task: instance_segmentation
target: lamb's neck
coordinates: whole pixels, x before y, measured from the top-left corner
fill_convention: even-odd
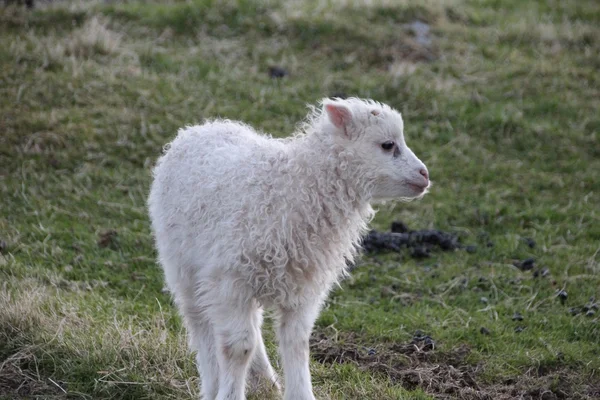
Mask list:
[[[365,178],[359,174],[354,167],[351,153],[345,150],[342,146],[334,144],[331,140],[312,134],[297,139],[292,145],[290,157],[290,161],[297,173],[293,175],[299,181],[296,183],[307,190],[314,191],[327,203],[345,212],[358,211],[368,206],[371,199],[369,182],[364,182]]]

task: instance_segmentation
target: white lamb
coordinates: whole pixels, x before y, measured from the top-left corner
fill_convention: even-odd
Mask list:
[[[243,400],[247,370],[253,385],[264,379],[280,390],[277,376],[268,359],[261,335],[262,309],[266,307],[274,310],[285,381],[285,400],[314,400],[309,369],[309,336],[322,304],[332,286],[347,272],[346,267],[357,255],[361,239],[374,212],[370,204],[374,199],[415,198],[425,194],[429,186],[428,172],[425,166],[406,145],[403,135],[403,121],[400,113],[384,104],[356,99],[326,99],[318,109],[314,107],[298,133],[288,139],[272,139],[239,122],[217,120],[181,130],[156,165],[149,201],[149,210],[160,259],[168,286],[184,319],[201,376],[201,392],[205,400]]]

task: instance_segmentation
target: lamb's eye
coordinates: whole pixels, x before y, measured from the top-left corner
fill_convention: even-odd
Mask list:
[[[395,144],[393,141],[388,141],[381,144],[382,149],[383,149],[387,151],[392,150],[394,148]]]

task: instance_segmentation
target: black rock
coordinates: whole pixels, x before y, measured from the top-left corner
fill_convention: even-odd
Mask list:
[[[270,66],[268,70],[269,76],[272,78],[282,78],[288,75],[288,71],[285,69],[281,67],[277,66]]]
[[[573,307],[569,308],[569,313],[574,316],[580,314],[582,310],[581,309],[580,307]]]
[[[527,238],[529,237],[525,238],[524,239],[525,243],[531,248],[535,248],[536,244],[536,242],[531,238]]]
[[[566,301],[568,297],[568,295],[566,291],[564,290],[560,290],[557,292],[557,296],[560,300],[563,305]]]
[[[514,328],[515,333],[519,333],[523,331],[525,328],[521,326],[517,326],[516,328],[515,326],[515,330]]]
[[[410,231],[407,225],[401,221],[393,221],[391,225],[391,232],[396,233],[405,233],[410,232]]]
[[[586,312],[586,316],[588,317],[592,317],[595,316],[596,312],[593,310],[589,310]]]
[[[425,335],[421,330],[417,330],[413,336],[412,343],[420,347],[422,351],[427,351],[434,350],[435,346],[435,342],[429,335]]]
[[[476,252],[477,251],[477,247],[474,245],[469,245],[465,247],[465,249],[467,252],[472,254]]]
[[[523,271],[533,270],[535,263],[535,259],[533,258],[529,258],[519,262],[515,263],[514,265]]]
[[[4,253],[8,246],[6,241],[2,240],[0,240],[0,253]]]
[[[431,351],[435,349],[435,341],[430,337],[428,336],[427,335],[423,341],[423,345],[422,350],[425,351]]]
[[[369,350],[368,348],[368,353],[366,353],[370,356],[373,356],[377,354],[376,350],[372,348],[370,348]]]
[[[444,232],[433,230],[412,231],[403,233],[391,232],[379,232],[375,230],[371,230],[367,235],[363,237],[362,245],[366,252],[384,251],[389,250],[397,252],[401,252],[402,248],[420,249],[414,252],[413,257],[429,257],[429,250],[435,246],[439,246],[443,250],[453,250],[459,247],[458,238],[451,234]]]
[[[515,321],[522,321],[524,319],[522,315],[518,312],[515,312],[512,317],[512,320]]]
[[[491,333],[491,331],[485,327],[481,327],[480,329],[480,333],[484,335],[490,335]]]

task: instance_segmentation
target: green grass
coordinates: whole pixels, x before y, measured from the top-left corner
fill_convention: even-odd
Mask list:
[[[0,398],[55,398],[134,399],[194,398],[199,383],[179,318],[165,292],[150,233],[145,204],[152,164],[179,127],[216,116],[243,120],[278,137],[290,134],[306,112],[305,104],[339,92],[386,102],[403,112],[408,144],[428,166],[434,185],[431,193],[419,202],[381,205],[373,226],[386,231],[391,221],[402,220],[414,229],[436,228],[457,233],[463,243],[477,245],[476,251],[436,252],[426,260],[414,260],[407,254],[366,255],[349,278],[331,296],[315,328],[312,369],[317,397],[336,399],[514,398],[519,397],[599,398],[600,340],[599,314],[571,316],[569,309],[600,298],[600,112],[600,4],[593,0],[565,1],[463,0],[378,2],[357,7],[340,1],[305,0],[299,5],[278,1],[201,1],[42,4],[33,12],[13,6],[0,8],[0,219],[0,275]],[[417,19],[430,23],[432,45],[423,47],[406,26]],[[435,351],[414,353],[408,345],[417,329],[435,339]],[[513,262],[531,257],[550,274],[542,277],[514,267]],[[285,66],[290,75],[278,80],[268,77],[268,66]],[[565,305],[555,295],[560,288],[569,292]],[[524,321],[512,321],[514,312],[522,313]],[[524,238],[533,238],[537,245],[530,249]],[[376,355],[366,355],[365,348],[376,348]],[[276,357],[271,334],[268,349]],[[101,242],[110,229],[117,234]]]

